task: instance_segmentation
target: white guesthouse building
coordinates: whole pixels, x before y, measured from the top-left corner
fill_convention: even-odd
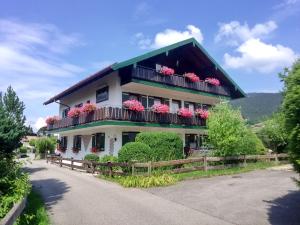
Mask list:
[[[195,115],[191,118],[184,118],[178,115],[178,109],[187,108],[193,112],[198,108],[206,109],[225,99],[231,99],[245,97],[244,93],[239,87],[194,38],[186,40],[122,62],[113,64],[86,78],[46,101],[45,106],[51,103],[59,104],[59,120],[55,121],[53,125],[48,125],[48,132],[58,134],[60,141],[59,147],[64,157],[72,157],[76,159],[82,159],[85,155],[94,151],[101,156],[110,154],[117,155],[122,145],[130,141],[134,141],[136,134],[143,131],[170,131],[178,133],[182,138],[185,146],[195,149],[199,149],[204,145],[206,134],[205,120]],[[67,116],[70,108],[79,107],[86,103],[96,103],[97,109],[91,114],[84,114],[74,119]],[[123,107],[123,102],[130,99],[135,99],[141,102],[145,109],[143,112],[133,112]],[[170,112],[163,115],[151,111],[151,107],[156,103],[169,104]],[[171,76],[164,75],[159,72],[163,66],[175,69],[175,74]],[[191,82],[184,74],[187,73],[196,73],[202,81],[198,82]],[[204,80],[210,77],[220,80],[220,86],[212,85]]]

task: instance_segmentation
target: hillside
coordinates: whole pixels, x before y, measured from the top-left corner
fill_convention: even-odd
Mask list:
[[[259,122],[263,119],[270,116],[275,112],[277,111],[281,103],[282,99],[282,94],[280,93],[248,93],[246,98],[243,98],[231,101],[231,104],[235,107],[240,107],[242,113],[245,118],[249,120],[249,123],[252,124]]]

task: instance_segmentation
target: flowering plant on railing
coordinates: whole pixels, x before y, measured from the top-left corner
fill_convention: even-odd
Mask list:
[[[128,109],[132,111],[140,112],[144,111],[144,107],[141,102],[140,102],[136,100],[128,100],[124,102],[123,103],[124,108]]]
[[[209,117],[209,113],[208,110],[202,109],[196,109],[195,111],[195,115],[198,116],[203,119],[207,119]]]
[[[182,108],[178,110],[178,115],[185,118],[190,118],[194,115],[193,114],[188,108]]]
[[[151,108],[152,111],[156,113],[164,114],[169,113],[169,106],[165,104],[157,103],[158,104],[154,104]]]
[[[200,78],[194,73],[185,73],[183,76],[187,78],[189,81],[194,82],[200,82]]]
[[[84,113],[90,113],[96,110],[96,105],[93,103],[88,103],[84,104],[81,108],[81,111]]]
[[[100,151],[100,149],[96,147],[92,147],[91,150],[92,153],[96,153]]]
[[[212,85],[216,86],[220,86],[220,81],[218,79],[214,78],[206,78],[205,81],[206,82]]]
[[[59,144],[57,146],[57,150],[60,152],[65,152],[66,151],[66,147]]]
[[[47,125],[53,125],[57,120],[58,122],[59,117],[58,119],[58,116],[53,116],[51,117],[47,117],[45,122],[46,122]]]
[[[174,75],[175,72],[174,69],[164,66],[162,67],[161,68],[159,72],[164,75],[170,76]]]
[[[73,108],[71,109],[70,109],[68,113],[68,117],[72,118],[76,118],[80,116],[81,112],[81,108]]]
[[[73,147],[72,149],[73,153],[78,153],[80,149],[76,147]]]

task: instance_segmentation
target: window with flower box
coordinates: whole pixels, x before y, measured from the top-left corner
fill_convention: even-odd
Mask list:
[[[92,135],[92,150],[96,152],[101,151],[105,151],[105,133],[97,133]]]
[[[62,136],[59,141],[59,150],[61,151],[65,151],[67,149],[67,145],[68,137],[66,136]]]

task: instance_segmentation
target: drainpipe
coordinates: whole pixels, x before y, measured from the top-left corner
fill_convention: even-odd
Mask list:
[[[68,105],[55,101],[54,102],[63,106],[65,106],[70,109],[71,107]]]

